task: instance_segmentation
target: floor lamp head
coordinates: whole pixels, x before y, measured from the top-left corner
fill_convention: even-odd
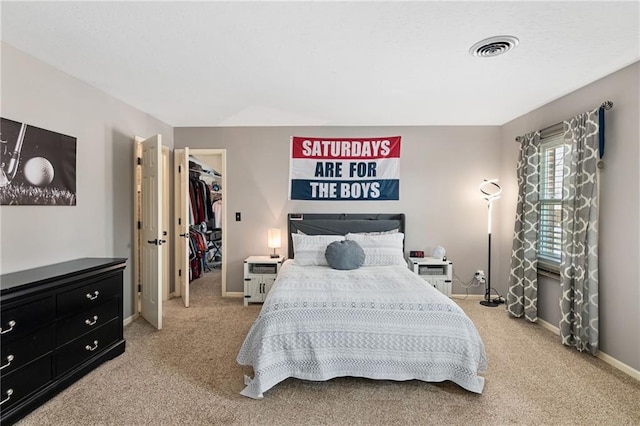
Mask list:
[[[482,183],[480,184],[479,189],[482,195],[481,195],[483,199],[490,203],[496,199],[500,197],[502,190],[501,186],[498,184],[498,178],[492,179],[484,179]]]
[[[488,226],[487,229],[489,234],[491,234],[491,208],[492,202],[496,200],[500,197],[502,190],[501,186],[498,183],[498,178],[492,179],[484,179],[482,183],[480,184],[479,189],[481,193],[481,197],[487,201],[488,205],[488,218],[487,222]]]

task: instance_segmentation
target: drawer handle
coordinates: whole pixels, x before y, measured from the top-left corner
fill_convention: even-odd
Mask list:
[[[86,345],[85,348],[88,351],[95,351],[98,347],[98,341],[96,340],[94,340],[93,345],[94,345],[93,347],[90,345]]]
[[[13,330],[13,329],[16,324],[17,323],[13,320],[10,320],[8,323],[9,329],[5,330],[4,331],[1,327],[0,330],[0,334],[5,334]]]
[[[95,325],[98,319],[98,317],[99,316],[95,315],[93,316],[93,320],[89,319],[86,319],[85,322],[88,326],[92,326]]]
[[[13,389],[9,389],[5,392],[7,396],[7,397],[1,401],[0,400],[0,405],[1,405],[10,400],[11,396],[13,393]]]
[[[97,289],[93,294],[89,293],[86,294],[86,297],[91,300],[94,300],[98,298],[99,292]]]
[[[7,367],[11,365],[11,363],[14,359],[14,356],[10,354],[6,357],[7,363],[1,366],[0,365],[0,370],[2,370]]]

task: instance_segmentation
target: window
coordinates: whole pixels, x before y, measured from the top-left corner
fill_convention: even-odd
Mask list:
[[[565,149],[563,134],[559,133],[542,139],[541,144],[540,177],[539,183],[540,219],[538,242],[538,256],[539,268],[558,273],[561,260],[562,246],[562,226],[563,178],[563,164]]]

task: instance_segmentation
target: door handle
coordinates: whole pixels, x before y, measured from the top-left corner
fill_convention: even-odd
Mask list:
[[[93,300],[97,299],[99,295],[99,291],[97,289],[95,292],[94,290],[93,296],[91,293],[87,293],[86,296],[89,300]]]
[[[187,233],[183,233],[185,234],[179,234],[180,237],[188,238],[191,236]]]
[[[11,396],[13,393],[13,389],[9,389],[4,393],[8,396],[6,398],[1,401],[0,400],[0,405],[1,405],[10,400]]]
[[[5,330],[4,331],[1,327],[0,330],[0,334],[5,334],[13,330],[13,329],[16,324],[17,323],[13,320],[10,320],[8,323],[9,328]]]
[[[95,351],[98,347],[98,340],[94,340],[93,345],[94,346],[88,345],[85,346],[85,350],[90,351]]]
[[[0,365],[0,370],[1,370],[11,365],[11,364],[14,359],[14,355],[11,354],[6,357],[7,363],[1,366]]]

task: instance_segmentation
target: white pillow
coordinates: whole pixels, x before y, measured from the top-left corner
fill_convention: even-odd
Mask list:
[[[302,266],[329,266],[325,254],[326,249],[329,244],[335,241],[340,241],[345,240],[345,237],[341,235],[310,235],[291,233],[294,250],[294,259],[296,264]]]
[[[358,242],[365,252],[365,260],[363,266],[371,266],[408,265],[404,257],[403,244],[404,234],[397,231],[397,233],[374,235],[367,235],[351,233],[346,235],[346,239]]]

